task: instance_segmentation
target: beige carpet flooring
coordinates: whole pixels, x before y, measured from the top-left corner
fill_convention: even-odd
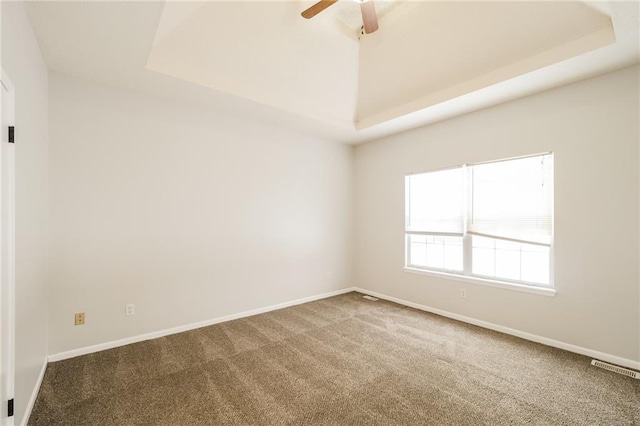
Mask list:
[[[29,425],[44,425],[640,425],[640,381],[590,366],[589,358],[383,301],[371,302],[353,293],[49,364]]]

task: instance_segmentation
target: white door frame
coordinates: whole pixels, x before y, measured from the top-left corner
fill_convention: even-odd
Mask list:
[[[0,90],[0,116],[2,125],[0,131],[0,259],[0,426],[13,426],[15,417],[7,417],[8,406],[6,402],[14,397],[15,363],[15,145],[8,142],[8,126],[13,126],[15,122],[15,96],[14,87],[7,75],[1,69]]]

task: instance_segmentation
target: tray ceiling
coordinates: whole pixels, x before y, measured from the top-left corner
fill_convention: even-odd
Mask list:
[[[158,33],[151,48],[147,64],[148,69],[320,120],[364,128],[419,110],[615,42],[611,17],[578,2],[376,2],[380,11],[380,30],[370,35],[360,35],[359,4],[353,1],[343,0],[311,20],[302,19],[299,12],[309,5],[303,2],[212,2],[199,4],[167,3],[163,11]]]
[[[241,115],[248,119],[282,125],[302,134],[350,143],[355,143],[401,131],[634,64],[640,60],[638,2],[606,2],[552,1],[530,2],[506,1],[416,1],[376,2],[381,29],[370,35],[359,34],[359,4],[342,0],[309,21],[299,16],[313,1],[260,1],[157,2],[153,1],[38,1],[26,3],[29,16],[50,70],[88,80],[206,106],[226,114]]]

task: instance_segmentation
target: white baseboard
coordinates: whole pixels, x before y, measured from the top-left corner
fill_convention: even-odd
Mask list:
[[[511,335],[542,344],[604,361],[629,368],[640,370],[640,362],[610,354],[578,346],[522,331],[492,323],[453,313],[435,308],[375,292],[356,287],[352,290],[362,293],[371,295],[379,298],[424,311],[478,326]]]
[[[640,370],[640,362],[610,354],[574,345],[500,325],[454,313],[408,301],[358,287],[350,287],[344,289],[261,308],[204,321],[126,338],[58,353],[49,356],[48,361],[53,362],[117,347],[191,330],[241,318],[268,312],[334,296],[354,291],[370,295],[406,306],[496,331],[522,338],[531,341],[558,348],[629,368]],[[32,407],[39,388],[39,383],[28,408],[29,414]],[[39,378],[41,382],[46,362]]]
[[[21,425],[27,425],[32,411],[36,401],[44,376],[48,363],[47,359],[45,359],[42,366],[30,398],[24,412],[22,420]]]
[[[351,287],[335,291],[321,294],[265,307],[198,322],[163,330],[147,333],[126,338],[71,350],[53,354],[48,357],[49,362],[54,362],[96,352],[148,340],[166,336],[212,325],[237,319],[268,312],[284,308],[330,297],[350,292],[355,291],[355,287]]]

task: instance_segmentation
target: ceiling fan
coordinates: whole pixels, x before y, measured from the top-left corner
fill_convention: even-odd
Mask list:
[[[364,32],[368,34],[375,32],[378,28],[378,20],[373,0],[354,0],[360,5],[363,22]],[[307,19],[312,18],[324,10],[338,1],[339,0],[322,0],[302,12],[301,16]]]

